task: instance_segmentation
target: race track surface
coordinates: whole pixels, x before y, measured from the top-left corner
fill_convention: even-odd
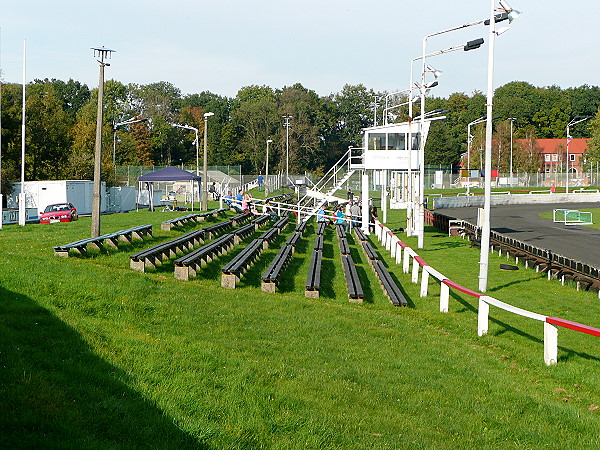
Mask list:
[[[599,203],[571,203],[567,204],[558,204],[495,206],[491,208],[491,228],[495,231],[521,241],[591,265],[600,269],[600,230],[593,229],[585,226],[576,226],[553,223],[551,219],[541,219],[538,214],[546,212],[551,212],[555,209],[576,209],[580,210],[600,207]],[[460,219],[464,219],[473,224],[477,224],[477,207],[467,207],[465,208],[454,208],[436,209],[435,212]],[[594,222],[599,221],[600,217],[593,217]]]

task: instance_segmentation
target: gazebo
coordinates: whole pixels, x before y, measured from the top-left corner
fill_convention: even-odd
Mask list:
[[[149,193],[149,208],[152,212],[154,208],[153,202],[154,182],[177,181],[190,181],[192,184],[192,192],[197,194],[198,201],[200,201],[201,189],[201,177],[192,173],[175,167],[169,166],[151,173],[143,175],[138,178],[138,197],[137,202],[139,205],[141,198],[141,193],[145,184]],[[196,182],[197,190],[194,189],[194,182]],[[192,194],[192,211],[193,209],[193,196]]]

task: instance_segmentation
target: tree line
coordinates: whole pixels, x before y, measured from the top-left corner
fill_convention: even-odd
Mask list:
[[[289,173],[309,171],[318,174],[325,171],[346,152],[349,146],[361,147],[361,130],[377,121],[381,125],[385,92],[377,92],[362,85],[347,85],[338,93],[322,96],[298,83],[279,89],[254,85],[241,88],[233,99],[206,91],[196,94],[183,94],[176,86],[164,81],[145,85],[125,84],[111,79],[104,84],[103,179],[114,184],[114,165],[157,165],[196,164],[195,132],[172,126],[177,123],[199,129],[200,149],[203,145],[204,113],[214,112],[208,121],[208,165],[241,165],[244,172],[257,174],[264,170],[267,138],[271,140],[269,159],[271,170],[284,169],[286,157],[286,132],[283,116],[291,116],[289,134]],[[92,179],[98,90],[74,80],[43,79],[26,85],[26,180],[63,179]],[[510,132],[509,118],[513,118],[513,136],[529,142],[514,160],[515,170],[537,171],[532,149],[537,138],[565,138],[565,126],[575,116],[597,116],[594,120],[582,123],[570,133],[576,137],[591,137],[589,162],[600,160],[600,87],[585,85],[577,88],[539,87],[520,81],[509,83],[496,89],[494,100],[495,127],[494,142],[498,159],[494,165],[502,170],[507,161],[500,149],[506,148]],[[427,97],[427,110],[444,109],[447,119],[432,123],[425,153],[426,164],[457,167],[467,147],[467,124],[485,115],[486,98],[480,91],[469,94],[455,93],[446,98]],[[2,182],[20,180],[22,85],[5,83],[2,88]],[[473,149],[482,148],[484,124],[472,127]],[[408,120],[408,109],[398,108],[388,118],[389,122]],[[114,125],[130,119],[148,119],[114,129]],[[471,165],[476,167],[478,152],[474,151]]]

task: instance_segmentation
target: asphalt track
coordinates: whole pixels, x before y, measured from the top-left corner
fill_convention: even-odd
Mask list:
[[[557,254],[589,264],[600,269],[600,230],[582,226],[566,225],[558,223],[553,223],[551,219],[544,219],[539,217],[539,213],[551,212],[555,209],[563,209],[567,208],[580,210],[600,207],[598,203],[565,203],[560,204],[546,204],[524,205],[494,206],[491,210],[491,226],[492,230],[537,247],[547,249]],[[463,208],[453,208],[435,209],[436,212],[459,219],[463,219],[473,224],[477,223],[477,207],[465,207]],[[593,221],[599,221],[600,217],[594,217]]]

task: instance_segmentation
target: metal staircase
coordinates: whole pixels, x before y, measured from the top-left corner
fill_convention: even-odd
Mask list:
[[[334,195],[350,178],[357,170],[364,168],[363,161],[362,148],[350,148],[338,161],[321,179],[312,189],[307,190],[306,195],[300,199],[299,204],[305,212],[302,220],[307,221],[327,202],[342,202],[346,200]]]

